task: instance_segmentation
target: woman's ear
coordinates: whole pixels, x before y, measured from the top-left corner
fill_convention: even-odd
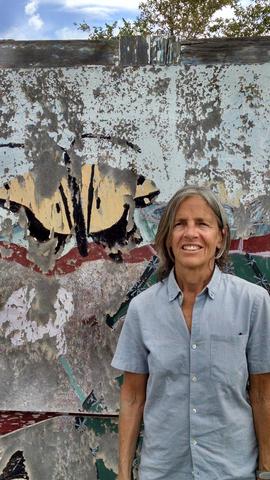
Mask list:
[[[219,248],[221,248],[224,243],[223,243],[226,236],[227,231],[227,227],[222,227],[224,228],[220,229],[220,240],[218,245],[216,246]]]

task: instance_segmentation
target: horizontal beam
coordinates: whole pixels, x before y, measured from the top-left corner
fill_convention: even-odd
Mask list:
[[[120,66],[121,67],[149,65],[167,65],[226,64],[244,64],[265,63],[270,61],[270,37],[244,38],[233,39],[227,38],[192,40],[181,41],[177,38],[155,37],[123,37],[119,39],[94,41],[88,40],[26,41],[0,40],[0,68],[38,68],[71,67],[89,65]]]

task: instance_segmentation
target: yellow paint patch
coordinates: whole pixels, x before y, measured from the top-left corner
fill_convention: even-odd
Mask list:
[[[146,197],[157,190],[154,183],[146,179],[142,185],[134,185],[136,178],[131,176],[131,181],[129,185],[125,183],[118,185],[112,176],[105,176],[101,174],[99,167],[95,165],[93,184],[94,194],[91,213],[90,232],[94,233],[108,228],[115,224],[122,216],[124,211],[124,206],[127,201],[127,196],[132,198],[141,197]],[[47,230],[53,230],[58,233],[67,234],[71,233],[65,210],[64,203],[59,190],[57,190],[51,198],[43,198],[38,204],[35,194],[35,185],[34,178],[30,172],[24,178],[23,182],[15,178],[10,183],[10,189],[0,188],[0,199],[9,200],[17,203],[30,209]],[[81,198],[82,206],[85,222],[87,222],[88,204],[88,192],[91,179],[92,165],[82,165],[82,175]],[[74,225],[73,214],[72,196],[68,186],[67,177],[62,177],[61,184],[66,197],[71,219],[72,225]],[[57,208],[57,203],[60,208]]]

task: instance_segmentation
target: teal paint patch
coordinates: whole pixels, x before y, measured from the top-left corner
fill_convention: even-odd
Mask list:
[[[101,436],[106,434],[107,433],[118,433],[118,425],[116,421],[109,418],[97,418],[81,417],[85,419],[84,423],[85,427],[86,427],[94,431],[94,432],[97,436]]]
[[[252,283],[262,286],[269,291],[270,275],[270,262],[268,257],[247,255],[238,253],[240,254],[235,253],[230,255],[230,259],[233,267],[234,274]]]
[[[115,377],[115,379],[117,382],[119,386],[120,387],[121,387],[123,383],[124,377],[125,376],[121,375],[117,377]]]
[[[80,386],[79,386],[73,373],[72,367],[70,365],[67,359],[62,354],[59,358],[59,360],[65,371],[68,377],[70,384],[76,395],[79,399],[81,403],[82,404],[83,404],[87,396],[83,391]]]
[[[97,400],[93,391],[87,396],[77,382],[71,366],[65,356],[59,356],[59,360],[65,371],[69,379],[71,387],[76,395],[79,399],[84,410],[89,412],[98,413],[102,413],[104,410],[104,406],[101,402]]]
[[[105,465],[103,460],[102,459],[98,459],[96,462],[97,475],[97,479],[100,480],[106,479],[107,480],[114,480],[117,478],[117,474],[112,470],[107,468]]]

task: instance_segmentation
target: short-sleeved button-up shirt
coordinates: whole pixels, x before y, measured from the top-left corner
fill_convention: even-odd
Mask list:
[[[232,275],[223,273],[216,267],[208,286],[197,296],[193,311],[191,332],[189,331],[181,310],[182,294],[172,271],[167,279],[151,287],[136,297],[130,304],[112,364],[115,368],[126,371],[149,374],[144,412],[144,437],[141,457],[140,480],[254,480],[258,454],[251,407],[249,402],[247,386],[249,374],[270,372],[270,308],[269,295],[264,289]]]

